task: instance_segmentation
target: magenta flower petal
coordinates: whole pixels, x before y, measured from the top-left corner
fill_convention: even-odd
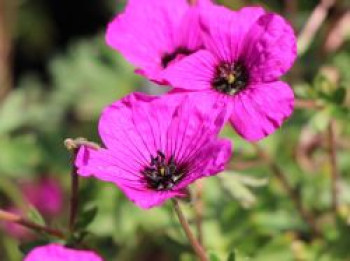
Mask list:
[[[24,261],[102,261],[102,258],[98,256],[98,255],[91,251],[83,250],[76,250],[64,247],[58,244],[51,244],[47,245],[34,248],[24,259]]]
[[[188,48],[190,50],[197,50],[202,47],[202,43],[201,30],[199,22],[199,8],[191,7],[183,16],[181,21],[175,30],[175,46],[180,46]]]
[[[203,90],[212,89],[211,84],[211,80],[214,76],[216,66],[219,62],[213,54],[206,50],[200,50],[194,54],[187,57],[178,62],[170,67],[162,73],[163,78],[170,82],[173,87],[188,90]]]
[[[215,137],[224,123],[225,111],[218,109],[209,115],[204,113],[188,95],[180,95],[174,94],[161,97],[154,97],[138,94],[132,94],[104,109],[100,120],[99,129],[101,137],[105,144],[106,148],[97,150],[89,149],[84,147],[80,149],[75,163],[78,168],[78,173],[83,176],[92,176],[103,181],[114,183],[124,192],[129,199],[142,208],[147,208],[158,206],[171,197],[184,195],[183,190],[188,184],[199,178],[209,175],[214,175],[221,171],[231,154],[231,148],[229,142]]]
[[[125,12],[117,17],[109,24],[106,35],[106,41],[108,45],[122,53],[126,58],[130,62],[140,69],[136,71],[159,83],[163,83],[163,79],[158,74],[170,65],[184,57],[196,51],[202,47],[198,14],[197,9],[206,7],[212,5],[209,0],[200,0],[197,6],[191,8],[186,0],[129,0]]]
[[[226,139],[221,140],[213,141],[204,146],[199,153],[192,155],[193,165],[195,166],[191,171],[191,175],[189,175],[182,181],[181,185],[185,187],[187,185],[204,175],[205,176],[210,176],[215,175],[219,172],[224,171],[225,167],[231,156],[232,147],[230,141]]]
[[[121,51],[126,58],[132,63],[139,67],[154,70],[158,69],[159,61],[154,61],[159,58],[159,53],[172,48],[174,44],[172,32],[175,30],[176,24],[180,23],[181,18],[185,13],[188,8],[186,0],[171,0],[167,1],[153,0],[129,0],[125,12],[117,17],[109,24],[106,35],[107,44],[116,49]]]
[[[246,36],[244,44],[244,52],[243,56],[250,74],[251,82],[267,82],[276,80],[290,69],[294,62],[297,56],[296,38],[292,28],[281,16],[274,14],[267,14],[260,17],[258,21],[252,26],[249,32]]]
[[[241,53],[242,43],[245,36],[251,27],[257,20],[261,16],[266,12],[263,9],[258,7],[250,7],[242,8],[239,12],[234,12],[222,6],[212,6],[214,7],[203,9],[201,11],[201,17],[200,22],[202,26],[205,47],[218,57],[222,61],[229,61],[236,60]]]
[[[251,141],[256,141],[272,133],[281,126],[284,120],[291,115],[294,107],[294,95],[292,89],[285,83],[280,81],[278,82],[266,83],[252,86],[246,91],[234,97],[233,109],[230,121],[238,133],[248,140]]]

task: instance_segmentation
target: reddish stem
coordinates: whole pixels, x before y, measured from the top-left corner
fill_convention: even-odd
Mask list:
[[[37,231],[44,232],[53,236],[61,239],[65,239],[66,238],[63,232],[60,231],[55,229],[37,224],[18,215],[5,211],[0,209],[0,220],[4,220],[4,221],[16,223],[23,226]]]

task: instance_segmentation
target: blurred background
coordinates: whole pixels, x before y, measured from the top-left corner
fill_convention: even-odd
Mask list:
[[[274,135],[254,145],[243,140],[228,127],[222,134],[233,139],[235,146],[234,156],[226,172],[217,177],[206,179],[193,189],[194,198],[185,209],[193,228],[202,236],[205,247],[211,255],[211,260],[226,260],[228,253],[234,250],[237,260],[275,261],[304,260],[325,261],[350,260],[350,74],[350,2],[346,0],[271,0],[259,1],[223,0],[218,2],[234,9],[253,4],[281,14],[291,22],[298,36],[299,57],[294,67],[285,78],[292,86],[297,97],[295,113]],[[0,0],[0,208],[26,217],[34,221],[64,230],[68,223],[70,179],[70,156],[63,144],[64,139],[70,137],[82,137],[98,142],[97,121],[102,108],[113,101],[135,90],[153,92],[157,89],[133,72],[133,68],[117,53],[104,44],[104,31],[109,20],[124,8],[125,1],[107,0],[72,1],[64,0]],[[80,213],[86,220],[79,220],[82,231],[88,230],[84,242],[108,260],[173,260],[190,261],[195,259],[169,203],[160,208],[144,211],[139,209],[125,198],[120,191],[111,185],[85,179],[80,182]],[[0,221],[0,261],[19,261],[29,248],[42,242],[43,238],[21,227]]]

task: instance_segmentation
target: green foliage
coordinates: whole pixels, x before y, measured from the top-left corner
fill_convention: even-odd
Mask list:
[[[30,207],[28,211],[27,216],[28,220],[32,221],[32,222],[45,227],[46,223],[44,219],[40,213],[35,207],[31,206]]]
[[[81,230],[85,230],[90,223],[94,220],[98,212],[98,208],[95,206],[91,206],[85,209],[79,213],[79,217],[76,223],[75,228],[75,229],[79,231]]]

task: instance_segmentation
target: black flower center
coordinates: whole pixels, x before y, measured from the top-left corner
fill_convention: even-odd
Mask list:
[[[217,66],[216,71],[214,77],[212,81],[212,85],[214,89],[224,94],[233,95],[242,90],[246,88],[249,80],[249,76],[246,67],[240,62],[236,62],[232,63],[222,63]]]
[[[162,56],[161,63],[163,68],[165,68],[172,62],[185,56],[191,55],[194,51],[187,49],[189,48],[183,47],[179,47],[174,51],[170,53],[166,53]]]
[[[144,179],[148,187],[155,190],[169,190],[182,179],[185,173],[184,168],[180,167],[176,164],[173,155],[167,160],[165,154],[158,150],[156,157],[151,156],[151,160],[149,166],[147,166],[140,172],[144,175]]]

